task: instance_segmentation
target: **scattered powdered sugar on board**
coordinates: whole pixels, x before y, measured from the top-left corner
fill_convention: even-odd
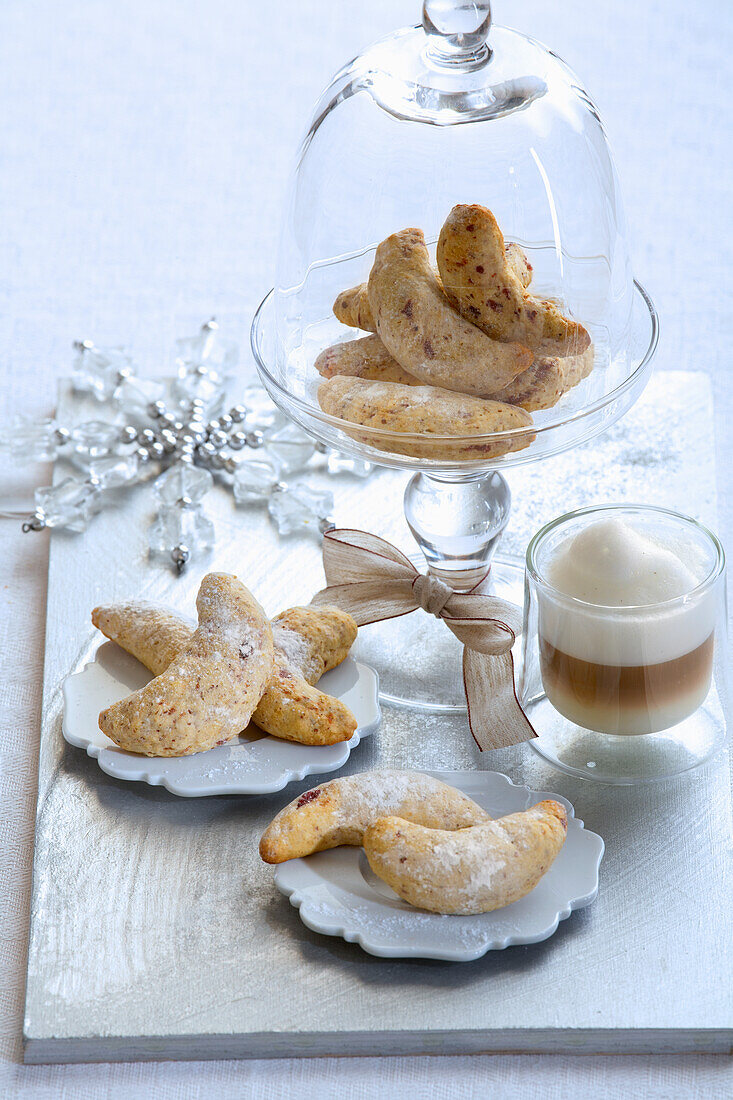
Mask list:
[[[404,941],[407,935],[412,942],[426,932],[431,937],[444,932],[449,939],[468,949],[475,949],[485,944],[492,931],[485,920],[479,923],[483,915],[466,917],[444,914],[433,914],[414,908],[405,909],[365,904],[336,907],[325,901],[314,901],[309,897],[303,906],[310,917],[316,916],[331,925],[337,924],[343,926],[347,934],[358,933],[360,937],[371,936],[382,942]],[[349,918],[353,919],[354,925],[350,923]]]

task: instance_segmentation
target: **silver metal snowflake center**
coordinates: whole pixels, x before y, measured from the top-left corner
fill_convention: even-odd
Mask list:
[[[223,337],[213,317],[192,337],[176,340],[176,374],[173,380],[140,378],[131,356],[122,348],[98,348],[90,339],[74,343],[73,385],[77,392],[93,395],[112,415],[112,419],[94,419],[66,429],[51,418],[39,421],[18,416],[0,436],[0,448],[16,459],[44,461],[65,458],[81,472],[35,491],[35,512],[22,518],[24,532],[58,527],[81,533],[112,491],[129,488],[155,477],[153,491],[158,511],[149,529],[149,553],[169,560],[180,574],[197,553],[211,548],[215,541],[215,527],[204,511],[203,500],[216,479],[230,488],[237,505],[265,505],[282,536],[311,530],[321,534],[332,525],[333,495],[302,483],[290,484],[285,478],[304,472],[316,455],[326,455],[325,470],[332,475],[369,476],[372,464],[324,447],[284,415],[258,383],[246,387],[239,403],[227,407],[227,394],[239,357],[237,345]]]

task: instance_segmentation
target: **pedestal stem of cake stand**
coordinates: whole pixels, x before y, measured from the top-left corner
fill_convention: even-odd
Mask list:
[[[416,474],[410,480],[405,491],[404,504],[406,520],[433,574],[459,591],[468,591],[487,573],[499,539],[508,521],[511,504],[511,493],[505,478],[495,470],[476,474],[438,475]]]

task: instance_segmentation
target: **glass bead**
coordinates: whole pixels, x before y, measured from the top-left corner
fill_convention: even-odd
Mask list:
[[[231,413],[234,419],[239,418],[239,410],[243,406],[246,411],[243,419],[248,429],[274,429],[288,423],[288,419],[272,401],[264,387],[257,384],[253,384],[245,388],[241,396],[241,406],[234,406],[237,411],[236,417],[233,409]]]
[[[157,478],[153,485],[153,491],[157,500],[164,506],[173,505],[185,498],[197,504],[210,491],[214,483],[211,473],[207,470],[197,467],[190,463],[180,463],[172,466]]]
[[[202,365],[215,368],[224,374],[236,366],[239,356],[238,345],[234,342],[223,338],[217,323],[213,320],[203,325],[195,336],[176,340],[176,364],[188,371]]]
[[[69,476],[53,486],[40,488],[35,491],[35,499],[37,510],[42,516],[46,527],[59,527],[78,532],[84,531],[97,505],[98,488],[88,482],[83,482]]]
[[[266,460],[253,459],[240,464],[233,476],[233,492],[236,502],[242,504],[264,501],[270,495],[278,480],[278,474],[274,465]]]
[[[127,455],[110,455],[92,459],[88,465],[89,475],[97,479],[102,489],[115,488],[132,482],[137,479],[139,471],[139,461],[135,453]]]
[[[333,495],[329,492],[316,491],[306,486],[296,486],[274,492],[271,496],[268,505],[269,514],[277,526],[280,534],[287,535],[303,530],[320,530],[321,521],[332,514],[334,504]]]
[[[148,406],[157,400],[162,399],[165,392],[165,385],[157,380],[139,378],[135,376],[124,377],[114,391],[114,399],[127,418],[148,421]]]
[[[28,416],[17,416],[12,419],[8,428],[0,432],[0,449],[8,452],[12,458],[19,460],[44,461],[53,461],[56,457],[60,443],[55,420],[48,418],[40,419]]]
[[[341,453],[335,450],[329,450],[327,460],[327,469],[330,474],[334,475],[345,473],[361,478],[367,478],[374,468],[372,463],[347,455]]]
[[[269,454],[273,456],[278,464],[280,473],[284,475],[303,469],[315,452],[315,441],[294,423],[288,422],[283,426],[265,433],[265,445]]]
[[[223,410],[226,400],[227,380],[214,371],[190,372],[181,367],[177,378],[172,383],[170,392],[181,408],[189,409],[194,401],[202,403],[196,407],[202,409],[207,417],[215,416]]]
[[[214,527],[211,521],[200,509],[198,505],[181,506],[163,507],[149,530],[149,546],[152,553],[168,557],[176,547],[185,547],[191,552],[210,549],[214,545],[215,536]]]
[[[76,354],[74,361],[72,380],[74,388],[78,391],[92,393],[99,401],[105,401],[111,398],[120,381],[120,371],[132,372],[134,368],[131,357],[121,347],[97,348],[89,340],[75,344]]]

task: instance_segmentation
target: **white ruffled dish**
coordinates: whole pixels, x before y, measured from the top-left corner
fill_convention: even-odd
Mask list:
[[[179,758],[147,757],[121,750],[98,729],[98,712],[147,683],[151,675],[140,663],[113,643],[101,644],[93,659],[78,672],[68,676],[63,685],[64,701],[63,736],[68,743],[86,750],[89,756],[95,758],[103,771],[116,778],[162,786],[174,794],[189,797],[228,794],[260,794],[276,792],[292,782],[314,775],[331,772],[343,766],[358,743],[378,728],[381,717],[378,700],[378,676],[371,668],[350,658],[323,676],[318,685],[321,690],[342,700],[352,711],[359,725],[350,741],[328,746],[308,746],[284,741],[256,732],[199,754]]]
[[[362,848],[341,847],[284,863],[275,870],[275,885],[299,911],[302,922],[313,931],[358,943],[365,951],[376,956],[396,958],[426,958],[453,961],[473,961],[491,950],[539,942],[554,934],[560,920],[593,901],[598,891],[598,874],[605,842],[575,817],[572,805],[562,796],[514,785],[508,777],[498,772],[451,771],[430,773],[467,794],[496,818],[525,809],[549,797],[562,803],[568,811],[568,837],[558,857],[533,891],[520,900],[494,912],[473,916],[438,915],[414,908],[402,900],[372,872]]]

